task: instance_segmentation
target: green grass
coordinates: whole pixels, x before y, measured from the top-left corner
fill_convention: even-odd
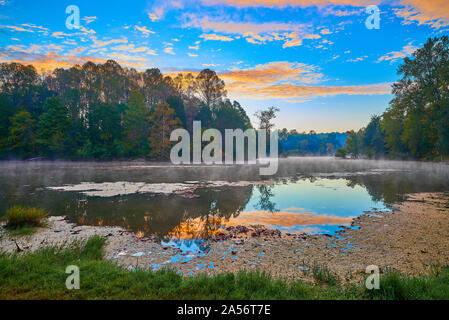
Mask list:
[[[17,237],[30,235],[34,233],[37,229],[36,227],[30,226],[24,226],[22,227],[15,227],[17,228],[11,227],[6,227],[6,228],[10,234],[10,235],[15,236]]]
[[[362,284],[342,287],[334,283],[326,285],[313,285],[300,281],[289,282],[273,279],[266,274],[254,272],[243,272],[236,274],[222,274],[214,276],[203,275],[184,277],[172,270],[167,269],[155,272],[141,270],[130,271],[115,265],[112,261],[102,260],[102,250],[105,240],[95,236],[85,244],[75,243],[63,249],[52,247],[42,249],[33,253],[21,254],[0,254],[0,299],[449,299],[449,268],[441,268],[429,277],[409,278],[393,273],[381,277],[381,291],[368,291]],[[67,275],[64,270],[70,265],[80,266],[80,290],[68,290],[65,286]],[[327,271],[319,273],[326,275]],[[323,278],[329,280],[328,275]]]
[[[444,268],[438,268],[434,269],[430,276],[424,277],[417,277],[403,276],[396,272],[390,272],[381,277],[380,286],[380,290],[366,290],[366,294],[368,298],[376,299],[399,300],[428,300],[430,299],[449,300],[449,267]]]
[[[14,235],[28,235],[33,233],[36,229],[36,227],[43,226],[43,220],[47,217],[49,213],[43,209],[31,207],[13,206],[6,211],[6,215],[3,219],[6,223],[5,227]]]
[[[333,286],[338,285],[340,282],[338,275],[334,274],[326,265],[322,265],[315,262],[314,261],[312,268],[312,273],[313,277],[318,283],[327,284]]]

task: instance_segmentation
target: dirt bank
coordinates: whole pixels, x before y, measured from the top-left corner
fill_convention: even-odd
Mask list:
[[[33,235],[14,239],[1,227],[0,246],[2,251],[13,252],[19,249],[25,252],[47,245],[63,245],[74,240],[84,240],[96,234],[109,238],[105,250],[105,257],[131,269],[137,267],[156,270],[166,266],[175,268],[186,275],[204,272],[210,274],[225,272],[236,272],[243,269],[265,271],[278,278],[299,278],[311,281],[311,270],[314,263],[326,265],[344,280],[349,281],[359,280],[363,275],[367,265],[376,265],[383,269],[396,269],[406,274],[428,273],[432,264],[449,265],[449,194],[439,193],[410,194],[404,202],[396,204],[391,212],[367,212],[352,221],[353,228],[342,227],[337,236],[317,235],[313,236],[281,234],[277,231],[262,229],[258,226],[234,228],[224,232],[219,241],[210,241],[187,248],[185,244],[180,248],[176,248],[175,242],[163,244],[157,242],[152,238],[139,238],[134,234],[117,227],[77,226],[69,223],[60,217],[49,217],[47,228],[41,228]]]

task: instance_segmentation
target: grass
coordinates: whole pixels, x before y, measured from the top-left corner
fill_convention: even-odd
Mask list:
[[[335,274],[325,265],[321,265],[315,262],[314,261],[312,268],[312,274],[314,279],[319,283],[335,286],[339,284],[340,282],[339,276]]]
[[[6,216],[2,219],[6,220],[6,229],[10,231],[12,235],[18,235],[18,236],[31,234],[35,231],[37,227],[43,226],[43,220],[47,217],[49,213],[43,209],[31,207],[13,206],[6,211]]]
[[[254,272],[243,272],[236,274],[222,274],[214,276],[201,275],[185,277],[174,271],[167,269],[155,272],[140,270],[130,271],[120,267],[110,261],[102,259],[103,254],[102,249],[105,239],[94,237],[85,243],[75,243],[65,248],[48,247],[32,253],[22,254],[0,254],[0,299],[239,299],[249,300],[254,299],[427,299],[449,299],[449,268],[440,268],[429,277],[409,278],[392,272],[381,277],[381,289],[376,291],[368,291],[362,284],[342,287],[335,283],[329,275],[328,269],[317,267],[317,275],[330,284],[324,285],[312,285],[299,281],[289,282],[273,279],[266,274]],[[80,290],[68,290],[65,286],[67,275],[65,271],[68,265],[77,265],[80,269]]]
[[[375,299],[400,300],[449,300],[449,267],[443,268],[438,267],[433,270],[430,276],[424,277],[415,277],[405,276],[395,272],[388,273],[381,278],[379,290],[366,290],[366,294],[368,298]]]

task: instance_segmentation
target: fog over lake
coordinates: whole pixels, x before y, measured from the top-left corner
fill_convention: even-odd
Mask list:
[[[207,238],[217,232],[221,227],[231,225],[263,225],[291,233],[334,233],[340,225],[350,226],[352,218],[371,210],[386,210],[396,202],[401,200],[406,193],[421,192],[449,191],[449,165],[419,162],[359,160],[342,160],[320,157],[280,159],[278,173],[272,177],[260,177],[258,167],[248,165],[218,166],[175,166],[168,163],[135,162],[0,162],[0,209],[3,214],[8,207],[17,204],[41,207],[50,210],[52,215],[67,216],[69,221],[82,225],[122,226],[132,231],[164,238]]]

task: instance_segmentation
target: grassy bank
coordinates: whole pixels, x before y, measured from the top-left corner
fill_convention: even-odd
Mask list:
[[[289,282],[275,280],[264,274],[256,273],[223,274],[211,277],[204,276],[184,277],[171,270],[152,272],[140,270],[134,271],[125,270],[111,262],[102,259],[102,248],[105,240],[94,236],[85,245],[75,244],[66,249],[48,248],[24,255],[12,254],[0,254],[0,299],[449,299],[449,268],[438,269],[430,277],[409,278],[393,273],[381,276],[381,289],[373,291],[366,290],[363,285],[342,288],[335,284],[319,286],[307,284],[301,281]],[[66,290],[65,283],[68,276],[65,272],[67,265],[76,265],[80,267],[80,290]]]

